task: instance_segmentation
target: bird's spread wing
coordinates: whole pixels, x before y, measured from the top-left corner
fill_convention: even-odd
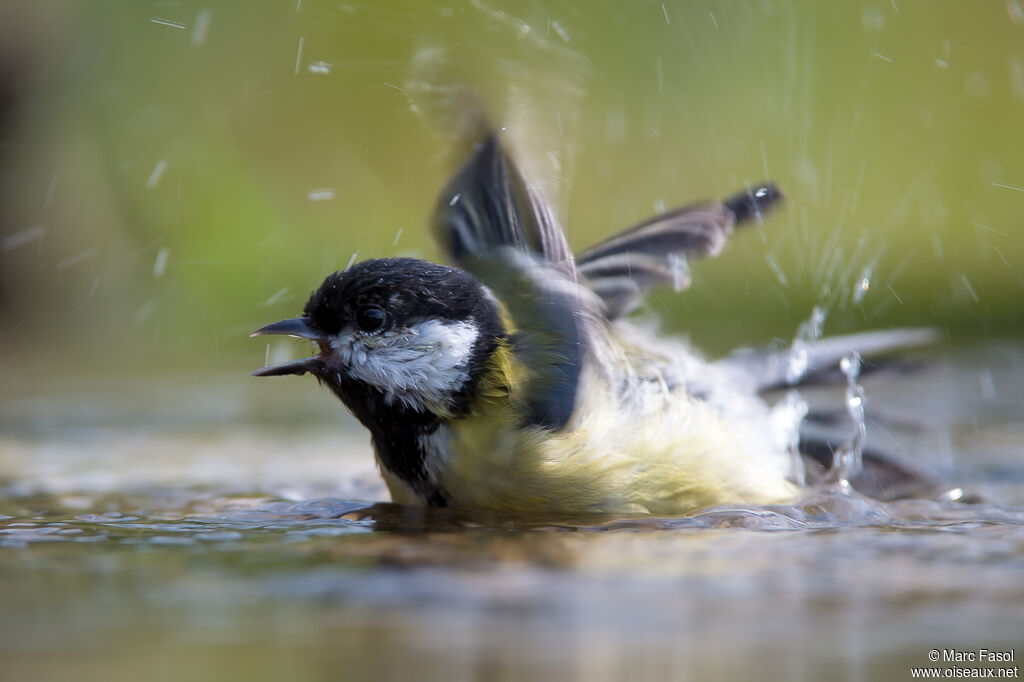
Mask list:
[[[576,262],[579,271],[605,304],[606,315],[610,320],[622,316],[635,308],[652,288],[671,285],[680,291],[690,284],[688,263],[695,258],[718,255],[735,226],[759,218],[781,199],[781,192],[772,184],[766,183],[737,194],[722,202],[696,204],[676,209],[653,217],[606,240],[578,255]]]
[[[519,362],[531,372],[523,391],[526,423],[556,430],[566,426],[576,405],[580,375],[600,306],[593,295],[577,283],[578,276],[565,237],[542,197],[528,187],[502,148],[496,135],[484,141],[439,197],[433,225],[440,243],[457,264],[473,273],[497,295],[515,326],[510,338]]]
[[[572,255],[562,231],[543,198],[527,185],[503,149],[497,136],[493,134],[478,146],[473,156],[453,178],[440,196],[434,223],[436,234],[442,246],[457,264],[468,269],[474,259],[486,258],[497,249],[508,248],[530,255],[540,262],[563,270],[567,276],[576,279]]]

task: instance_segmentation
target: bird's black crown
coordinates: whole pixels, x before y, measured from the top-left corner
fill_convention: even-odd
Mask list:
[[[303,315],[321,334],[331,335],[352,324],[366,328],[365,320],[379,317],[373,309],[381,310],[383,317],[376,328],[382,330],[405,327],[427,319],[446,321],[465,321],[472,318],[483,334],[501,335],[501,325],[493,306],[478,280],[463,270],[411,258],[385,258],[360,262],[343,271],[331,274],[306,302]]]

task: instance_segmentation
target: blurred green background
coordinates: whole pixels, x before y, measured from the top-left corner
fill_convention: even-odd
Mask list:
[[[0,602],[0,678],[53,680],[387,678],[451,679],[628,678],[904,679],[932,647],[1009,649],[1022,630],[1020,423],[1024,229],[1024,0],[803,0],[459,2],[0,0]],[[867,389],[873,405],[899,405],[928,428],[908,444],[945,472],[957,465],[1010,490],[1009,505],[886,507],[883,523],[842,506],[805,532],[805,511],[736,510],[667,532],[534,532],[490,521],[419,527],[411,510],[373,508],[374,522],[338,517],[349,499],[382,499],[364,432],[308,380],[256,381],[245,372],[305,348],[291,340],[248,339],[253,328],[296,313],[324,276],[357,256],[439,255],[425,228],[437,194],[460,159],[459,123],[466,101],[478,101],[507,136],[528,176],[548,193],[577,249],[672,205],[723,196],[770,177],[789,199],[763,226],[739,234],[720,257],[695,264],[690,291],[653,295],[644,313],[716,354],[741,344],[790,340],[816,305],[827,309],[826,334],[897,325],[934,325],[970,348],[944,348],[954,368]]]
[[[507,127],[524,165],[548,191],[576,249],[672,205],[725,195],[768,177],[786,190],[789,202],[762,227],[739,236],[719,259],[696,264],[691,291],[653,296],[648,309],[716,354],[738,344],[790,339],[815,304],[827,308],[826,334],[893,325],[937,325],[958,339],[1020,334],[1024,252],[1024,12],[1018,0],[975,2],[926,0],[689,2],[281,2],[36,2],[0,2],[0,339],[8,375],[46,367],[61,372],[217,367],[242,372],[264,362],[264,342],[246,338],[256,326],[294,314],[324,275],[358,258],[403,254],[439,257],[425,228],[436,194],[459,159],[451,151],[462,91],[472,91],[496,124]],[[864,276],[871,286],[860,301],[852,293]]]

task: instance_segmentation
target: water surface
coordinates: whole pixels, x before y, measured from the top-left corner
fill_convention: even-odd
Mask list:
[[[887,429],[887,435],[977,501],[972,504],[918,500],[886,504],[819,491],[793,507],[715,508],[679,518],[545,517],[390,506],[373,471],[366,438],[311,381],[261,383],[273,400],[231,375],[198,387],[162,385],[163,399],[142,400],[154,394],[152,380],[92,391],[104,400],[81,400],[86,388],[7,397],[0,454],[0,655],[7,679],[342,679],[365,675],[426,679],[527,678],[621,679],[638,676],[717,680],[754,675],[762,679],[909,679],[910,666],[925,666],[931,649],[1020,648],[1024,629],[1024,477],[1020,391],[1024,354],[1012,344],[931,350],[931,369],[913,376],[866,381],[870,408],[899,415],[909,436]]]

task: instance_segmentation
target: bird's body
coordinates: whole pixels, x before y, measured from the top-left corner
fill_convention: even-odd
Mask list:
[[[379,467],[396,503],[573,513],[605,512],[673,514],[724,503],[784,503],[799,496],[801,473],[795,447],[802,414],[784,402],[771,409],[757,393],[772,382],[778,357],[767,354],[757,361],[707,361],[680,342],[666,341],[621,319],[654,286],[688,284],[687,260],[719,251],[736,223],[757,217],[780,197],[771,184],[743,192],[724,202],[691,206],[658,216],[574,257],[542,198],[527,187],[493,136],[482,144],[441,195],[434,224],[443,246],[461,268],[405,258],[367,260],[329,277],[307,302],[302,317],[269,325],[255,334],[286,334],[316,341],[317,356],[257,370],[260,376],[312,373],[334,393],[370,431]],[[838,358],[834,347],[816,360],[827,363]]]
[[[730,502],[779,503],[793,500],[799,489],[789,480],[793,464],[785,449],[792,435],[771,420],[771,412],[761,401],[741,400],[729,412],[688,394],[679,363],[610,334],[607,351],[619,355],[600,372],[590,368],[580,376],[577,408],[566,427],[553,432],[541,426],[521,427],[523,381],[517,380],[516,364],[507,360],[510,350],[501,349],[487,375],[497,390],[481,390],[468,416],[448,422],[422,438],[425,466],[453,506],[567,513],[612,512],[668,514]],[[395,501],[419,502],[395,477],[386,476]]]

